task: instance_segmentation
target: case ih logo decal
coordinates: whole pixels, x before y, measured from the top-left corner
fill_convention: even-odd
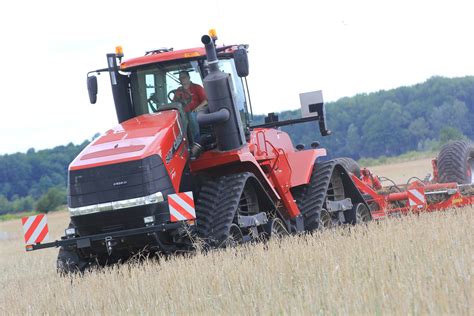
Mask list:
[[[22,222],[24,234],[25,244],[30,245],[40,243],[44,241],[48,241],[49,237],[49,234],[46,215],[41,214],[40,215],[27,217],[22,218]]]
[[[424,193],[424,189],[422,188],[417,188],[415,189],[409,189],[407,194],[410,207],[419,208],[424,208],[426,204],[425,194]]]
[[[182,134],[180,125],[178,125],[179,130],[178,135],[175,135],[175,139],[172,147],[168,152],[166,156],[166,163],[169,164],[169,163],[184,139],[183,134]],[[176,133],[173,129],[173,133],[176,134]]]
[[[186,220],[192,220],[196,219],[195,207],[193,197],[193,193],[191,191],[187,192],[168,195],[168,201],[170,213],[170,221],[175,222]]]
[[[113,186],[117,186],[124,185],[128,183],[127,181],[118,181],[120,182],[115,182],[114,181]]]

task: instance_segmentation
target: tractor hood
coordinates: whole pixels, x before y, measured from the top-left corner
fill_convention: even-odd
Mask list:
[[[157,113],[142,115],[126,121],[118,125],[99,137],[86,147],[75,159],[69,166],[69,170],[75,170],[113,164],[141,159],[157,154],[163,158],[173,145],[176,138],[181,132],[177,111],[165,111]]]

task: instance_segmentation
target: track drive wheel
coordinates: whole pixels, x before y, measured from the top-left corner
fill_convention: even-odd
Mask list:
[[[292,192],[300,211],[304,218],[305,231],[312,231],[323,228],[324,225],[333,226],[331,215],[324,207],[326,200],[330,200],[335,201],[344,199],[344,188],[342,179],[339,172],[334,168],[338,161],[334,160],[320,163],[314,165],[310,181],[307,185],[303,185],[292,190]],[[320,217],[324,214],[324,218]]]
[[[474,144],[467,141],[454,141],[443,146],[438,156],[438,162],[437,162],[439,178],[439,183],[444,183],[455,182],[459,184],[474,184]]]
[[[327,162],[317,163],[314,165],[310,181],[307,185],[303,185],[293,189],[292,192],[300,211],[304,218],[304,222],[305,230],[312,231],[319,229],[328,228],[332,226],[349,222],[355,222],[355,214],[353,209],[344,211],[343,216],[340,216],[342,211],[335,211],[329,212],[328,203],[330,201],[335,202],[350,198],[353,204],[360,203],[364,201],[362,196],[348,175],[344,167],[338,158]],[[370,219],[370,211],[368,217]],[[365,206],[365,203],[361,204]]]
[[[203,240],[205,249],[232,246],[242,242],[247,236],[251,235],[251,228],[241,228],[238,224],[238,216],[250,216],[259,213],[259,207],[257,193],[254,185],[256,180],[252,173],[239,173],[220,177],[208,180],[204,182],[198,199],[196,204],[197,226],[198,237]]]

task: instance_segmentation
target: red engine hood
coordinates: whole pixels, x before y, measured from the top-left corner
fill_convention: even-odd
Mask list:
[[[88,145],[75,159],[69,166],[69,170],[74,170],[88,168],[134,160],[142,159],[151,155],[157,154],[163,157],[171,147],[176,136],[179,132],[178,119],[178,113],[175,111],[166,111],[153,114],[147,114],[131,119],[120,124],[108,131]]]

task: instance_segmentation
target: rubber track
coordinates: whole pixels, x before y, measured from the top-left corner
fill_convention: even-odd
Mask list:
[[[205,247],[218,247],[222,246],[229,236],[230,227],[234,219],[237,208],[247,179],[253,175],[249,172],[229,175],[209,180],[203,183],[199,197],[196,204],[197,226],[197,234],[205,243]]]
[[[89,261],[80,257],[76,250],[71,249],[71,250],[67,249],[63,247],[60,247],[57,260],[57,272],[60,274],[66,274],[80,272],[84,272],[87,268],[91,266]]]
[[[84,272],[87,268],[91,266],[91,262],[86,259],[82,258],[79,254],[77,249],[69,249],[63,246],[62,245],[59,249],[57,260],[57,272],[60,274],[66,274],[80,272]],[[74,228],[74,225],[71,223],[69,223],[68,228]]]
[[[456,182],[459,184],[463,184],[468,182],[467,175],[467,160],[469,155],[474,156],[474,145],[465,141],[454,141],[443,146],[438,157],[438,162],[439,182],[443,183],[452,182]]]
[[[319,227],[320,213],[323,207],[333,171],[335,166],[338,162],[334,160],[321,163],[316,163],[313,168],[312,174],[309,183],[293,191],[293,195],[300,210],[304,218],[304,224],[305,230],[310,231],[317,229]]]
[[[346,157],[343,157],[334,159],[335,160],[340,164],[348,171],[354,174],[357,178],[361,179],[361,169],[359,165],[354,159]]]

